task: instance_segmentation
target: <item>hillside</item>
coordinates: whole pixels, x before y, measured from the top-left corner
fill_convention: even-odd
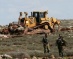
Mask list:
[[[14,54],[17,53],[15,54],[20,53],[24,53],[25,52],[32,56],[34,55],[39,56],[43,56],[44,55],[43,50],[42,37],[43,39],[44,34],[36,34],[34,35],[25,35],[22,37],[9,38],[9,39],[0,38],[0,54],[5,54],[5,53],[10,54]],[[63,32],[59,31],[61,32],[56,32],[52,34],[48,35],[48,39],[50,46],[51,44],[50,49],[50,53],[46,55],[55,54],[53,55],[58,56],[58,52],[57,48],[55,44],[56,39],[58,38],[58,34],[61,34],[67,42],[67,46],[64,51],[64,55],[66,56],[69,55],[73,55],[73,32],[71,31],[65,31]],[[62,20],[61,25],[62,27],[66,27],[73,26],[73,20]]]

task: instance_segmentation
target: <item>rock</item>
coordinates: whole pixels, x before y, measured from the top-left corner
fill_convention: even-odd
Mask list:
[[[34,55],[32,58],[33,59],[37,59]]]

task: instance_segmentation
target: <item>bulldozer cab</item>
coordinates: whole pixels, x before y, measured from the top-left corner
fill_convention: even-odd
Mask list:
[[[36,21],[38,25],[41,21],[41,18],[45,18],[46,11],[43,12],[35,11],[34,12],[33,11],[31,15],[36,18]]]

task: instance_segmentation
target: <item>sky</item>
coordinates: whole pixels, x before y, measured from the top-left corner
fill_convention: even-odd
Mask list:
[[[31,15],[29,14],[33,11],[43,11],[48,10],[48,17],[54,17],[60,19],[73,19],[73,0],[0,0],[0,25],[6,25],[10,23],[11,22],[15,22],[13,21],[17,22],[18,21],[19,13],[20,12],[28,12],[29,17]]]

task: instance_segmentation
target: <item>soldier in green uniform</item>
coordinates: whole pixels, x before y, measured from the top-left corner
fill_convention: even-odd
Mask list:
[[[50,51],[48,42],[47,38],[47,34],[45,32],[45,35],[42,40],[44,49],[44,53],[49,53],[49,49]]]
[[[58,48],[60,58],[61,57],[63,57],[63,46],[66,46],[66,41],[62,39],[64,38],[59,34],[59,38],[56,40],[56,44]]]

